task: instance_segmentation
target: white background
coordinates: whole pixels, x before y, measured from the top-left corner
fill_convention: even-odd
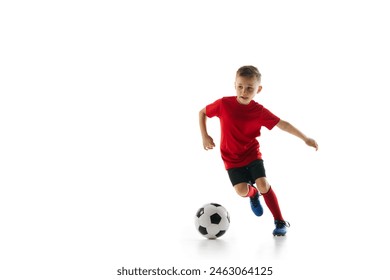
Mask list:
[[[359,276],[383,279],[389,276],[385,265],[389,249],[388,232],[388,181],[389,135],[387,131],[390,63],[388,29],[390,23],[386,1],[181,1],[2,1],[0,5],[0,206],[1,228],[0,233],[1,279],[118,279],[116,269],[123,267],[177,267],[206,269],[210,266],[274,266],[274,275],[267,279],[324,279]],[[255,99],[282,118],[290,122],[319,143],[318,153],[298,139],[277,129],[262,132],[261,145],[268,177],[278,196],[284,216],[292,225],[286,238],[273,238],[273,219],[268,210],[260,219],[252,214],[247,200],[237,196],[231,187],[217,148],[206,153],[202,148],[198,124],[198,110],[220,97],[234,94],[234,76],[237,68],[246,64],[256,65],[263,74],[263,91]],[[197,209],[206,202],[218,202],[229,210],[232,222],[229,231],[220,240],[206,241],[194,230],[193,217]],[[210,133],[218,145],[220,132],[217,118],[208,121]]]

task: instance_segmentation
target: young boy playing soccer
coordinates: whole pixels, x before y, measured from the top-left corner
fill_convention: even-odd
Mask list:
[[[260,130],[263,125],[270,130],[275,126],[301,139],[309,146],[313,147],[318,151],[318,145],[315,140],[308,137],[288,122],[281,119],[260,104],[253,100],[256,94],[260,93],[262,89],[261,82],[261,75],[257,68],[253,66],[244,66],[238,69],[235,82],[236,96],[226,97],[219,99],[203,108],[199,113],[200,128],[203,141],[203,146],[205,150],[213,149],[215,146],[213,139],[207,132],[206,119],[217,116],[220,120],[221,130],[221,138],[220,149],[222,158],[232,184],[237,194],[243,197],[249,197],[252,210],[256,216],[260,216],[264,213],[259,198],[259,193],[264,197],[264,201],[274,217],[275,228],[273,232],[273,236],[285,236],[289,223],[285,221],[281,213],[277,198],[273,189],[267,181],[259,143],[256,138],[260,136]]]

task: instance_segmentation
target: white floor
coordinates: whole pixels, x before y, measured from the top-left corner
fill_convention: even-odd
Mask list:
[[[319,214],[315,220],[311,214],[306,217],[295,217],[287,237],[272,237],[271,218],[267,215],[261,218],[251,217],[248,209],[247,216],[240,220],[233,215],[231,227],[224,236],[216,240],[208,240],[199,235],[195,229],[185,223],[180,225],[181,233],[173,236],[167,233],[170,227],[159,229],[165,233],[155,233],[142,239],[132,240],[123,249],[127,248],[127,253],[122,252],[122,260],[125,266],[131,266],[137,264],[148,267],[162,265],[168,267],[173,266],[185,268],[198,268],[208,271],[210,266],[223,267],[235,266],[244,267],[273,267],[273,279],[328,279],[333,276],[344,277],[369,276],[380,280],[387,273],[385,267],[387,259],[383,258],[390,246],[385,236],[375,237],[375,227],[361,219],[360,225],[356,219],[344,220],[324,219],[323,214]]]

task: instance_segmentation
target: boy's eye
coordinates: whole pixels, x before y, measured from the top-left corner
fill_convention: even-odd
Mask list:
[[[249,90],[247,91],[253,91],[253,88],[251,87],[246,88]]]

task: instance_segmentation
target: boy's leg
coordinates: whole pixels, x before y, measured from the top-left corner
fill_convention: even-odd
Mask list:
[[[245,182],[241,182],[243,183],[239,183],[235,185],[234,184],[234,188],[237,194],[243,197],[252,197],[258,190],[253,186],[252,186]]]
[[[250,202],[251,208],[253,212],[256,216],[261,216],[263,213],[263,209],[260,203],[258,190],[253,186],[247,183],[242,182],[235,185],[234,184],[235,191],[236,189],[237,194],[243,197],[248,197],[250,198]]]
[[[287,227],[289,227],[290,226],[288,222],[284,221],[279,205],[276,195],[271,187],[265,177],[260,178],[256,179],[256,185],[264,198],[265,202],[267,206],[270,210],[274,218],[276,227],[273,232],[274,237],[275,236],[284,236],[287,232]]]
[[[256,185],[263,197],[266,204],[270,210],[275,220],[283,220],[283,219],[279,205],[276,195],[265,177],[260,178],[256,179]]]
[[[247,167],[241,167],[239,168],[233,168],[228,170],[228,174],[234,188],[238,195],[242,197],[250,197],[250,202],[251,208],[256,216],[261,216],[263,213],[263,209],[260,203],[258,190],[250,184],[247,183],[252,180],[249,173]]]
[[[256,160],[248,165],[248,170],[250,173],[253,182],[254,180],[257,188],[264,198],[265,202],[270,210],[275,220],[283,220],[283,219],[278,202],[277,198],[266,178],[266,174],[263,160]]]
[[[255,178],[261,177],[265,177],[265,171],[263,163],[263,160],[259,159],[252,162],[248,165],[240,168],[235,168],[228,170],[229,176],[237,193],[242,196],[250,197],[250,205],[252,210],[256,216],[262,216],[263,212],[259,197],[260,196],[258,188],[256,188],[252,185],[255,183]]]

